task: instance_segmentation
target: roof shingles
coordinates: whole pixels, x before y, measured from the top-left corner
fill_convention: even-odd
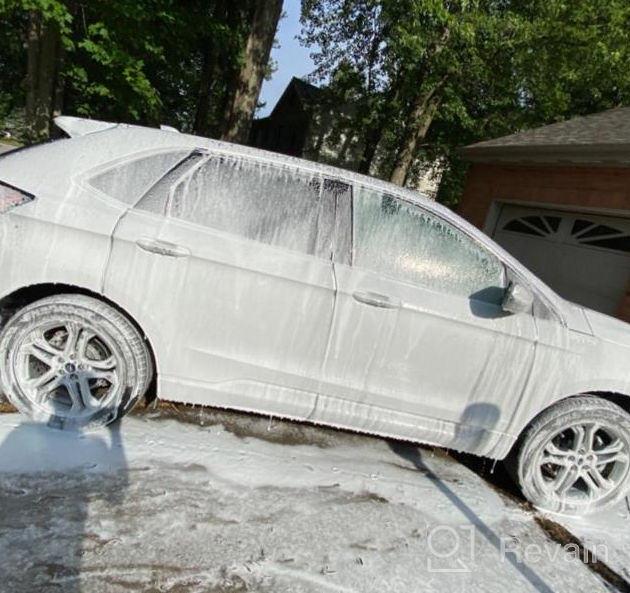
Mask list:
[[[477,143],[463,148],[460,153],[471,160],[479,160],[492,157],[503,157],[511,160],[517,156],[535,160],[537,155],[547,160],[563,159],[602,160],[595,157],[599,154],[602,159],[624,156],[630,159],[630,107],[620,107],[591,115],[580,117],[487,141]]]

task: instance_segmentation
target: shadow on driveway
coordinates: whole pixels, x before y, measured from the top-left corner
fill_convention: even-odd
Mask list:
[[[12,567],[6,573],[0,565],[0,590],[45,593],[51,592],[76,593],[81,591],[82,559],[86,545],[95,545],[98,535],[90,533],[86,526],[90,505],[98,503],[113,507],[123,504],[128,483],[127,461],[120,431],[121,423],[117,423],[108,430],[85,434],[67,433],[51,429],[43,425],[25,422],[17,425],[0,444],[0,553],[3,565]],[[104,469],[110,473],[104,475],[99,473]]]
[[[530,567],[515,560],[514,555],[509,553],[502,553],[501,540],[497,534],[442,480],[423,462],[421,450],[416,446],[399,442],[391,442],[390,447],[394,453],[415,465],[435,486],[465,518],[470,525],[474,526],[475,533],[480,533],[490,545],[496,549],[500,558],[506,560],[537,590],[543,593],[553,593],[553,589]]]

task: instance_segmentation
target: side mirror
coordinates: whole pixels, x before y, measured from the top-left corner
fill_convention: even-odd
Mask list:
[[[526,286],[517,283],[511,282],[508,287],[502,303],[502,309],[507,312],[516,314],[517,313],[529,313],[532,311],[534,300],[534,295]]]

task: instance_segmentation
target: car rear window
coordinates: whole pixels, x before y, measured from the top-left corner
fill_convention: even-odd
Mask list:
[[[135,205],[142,196],[164,175],[192,152],[188,149],[151,154],[122,163],[96,175],[90,178],[89,182],[92,187],[119,201],[131,206]]]

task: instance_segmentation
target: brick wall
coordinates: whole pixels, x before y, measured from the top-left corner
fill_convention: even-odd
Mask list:
[[[630,169],[622,168],[587,167],[575,167],[551,165],[527,165],[481,164],[475,163],[470,167],[459,212],[465,218],[479,228],[483,228],[493,202],[514,201],[530,202],[537,205],[562,206],[578,209],[583,208],[609,210],[630,210]],[[628,290],[620,305],[618,317],[630,322],[630,278]]]

